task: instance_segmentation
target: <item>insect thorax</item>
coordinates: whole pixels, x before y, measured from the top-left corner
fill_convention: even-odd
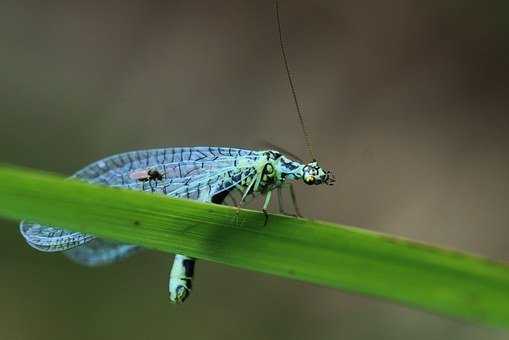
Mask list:
[[[270,150],[260,152],[260,156],[252,168],[254,170],[248,178],[240,184],[245,190],[254,180],[254,182],[250,191],[262,193],[265,193],[283,185],[284,183],[302,178],[303,169],[304,165],[289,159],[277,151]]]

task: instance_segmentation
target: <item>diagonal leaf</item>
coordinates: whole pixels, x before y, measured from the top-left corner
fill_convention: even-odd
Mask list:
[[[264,216],[258,212],[242,209],[240,216],[242,223],[235,222],[235,209],[228,207],[170,198],[138,192],[101,187],[63,179],[53,175],[4,166],[0,170],[0,216],[17,220],[24,218],[88,233],[115,240],[167,252],[176,252],[203,259],[349,291],[379,297],[466,320],[509,328],[509,266],[483,258],[419,243],[396,237],[325,222],[271,215],[268,226],[263,226]]]

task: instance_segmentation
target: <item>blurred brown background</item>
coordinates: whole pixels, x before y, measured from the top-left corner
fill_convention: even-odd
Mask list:
[[[500,260],[509,260],[509,138],[508,97],[509,7],[508,1],[314,1],[282,1],[281,10],[291,67],[295,73],[297,89],[321,164],[336,171],[338,182],[335,187],[298,187],[302,210],[306,216],[382,231],[482,254]],[[271,1],[5,1],[0,2],[0,161],[68,175],[88,163],[108,155],[129,150],[167,146],[216,145],[260,148],[264,138],[307,158],[281,62]],[[39,253],[26,246],[18,232],[16,222],[2,220],[0,244],[0,339],[435,339],[507,339],[507,332],[466,324],[386,302],[199,261],[193,295],[186,306],[170,306],[167,297],[167,279],[170,257],[164,254],[147,252],[110,267],[91,269],[70,263],[62,256]]]

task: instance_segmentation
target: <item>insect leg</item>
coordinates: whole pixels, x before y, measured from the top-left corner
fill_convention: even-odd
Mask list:
[[[237,222],[239,221],[240,209],[246,198],[252,189],[257,179],[256,175],[255,177],[252,178],[250,183],[245,190],[239,202],[236,207],[237,207],[236,212],[235,219]]]
[[[278,187],[277,190],[278,206],[280,214],[287,215],[287,214],[284,209],[283,203],[282,188],[280,187]]]
[[[290,191],[291,197],[295,212],[297,217],[302,217],[302,215],[298,206],[294,189],[292,184],[290,184]]]
[[[244,202],[246,197],[253,187],[254,183],[255,184],[257,177],[253,177],[250,183],[247,187],[243,194],[238,206],[240,209],[241,204]]]
[[[272,191],[268,191],[267,196],[266,194],[264,204],[262,210],[265,215],[265,219],[264,226],[267,224],[268,220],[268,216],[267,209],[270,202],[271,197],[272,193]]]
[[[229,194],[228,197],[231,201],[234,206],[237,206],[238,202],[237,201],[233,195],[234,194]]]

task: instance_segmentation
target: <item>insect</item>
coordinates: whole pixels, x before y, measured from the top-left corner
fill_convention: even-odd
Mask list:
[[[76,172],[72,177],[86,182],[132,190],[147,191],[168,196],[221,204],[229,197],[234,201],[233,194],[238,192],[241,197],[235,204],[240,208],[246,201],[248,197],[262,194],[265,198],[262,210],[268,218],[267,211],[273,191],[277,191],[281,211],[281,187],[289,186],[297,215],[300,215],[295,200],[292,182],[301,180],[307,185],[332,185],[335,180],[333,175],[319,166],[313,154],[309,135],[305,127],[285,52],[279,15],[279,4],[275,1],[275,11],[278,28],[281,52],[297,112],[308,150],[313,160],[309,162],[293,159],[276,150],[266,150],[258,151],[225,147],[180,147],[134,151],[111,156],[93,163]],[[50,252],[62,252],[73,261],[90,266],[104,265],[118,261],[139,250],[138,246],[117,243],[101,239],[94,236],[53,226],[41,225],[33,221],[22,221],[19,230],[29,245],[41,251]],[[171,302],[179,304],[185,301],[191,292],[194,272],[195,259],[177,253],[170,271],[168,288]]]
[[[139,182],[155,181],[159,180],[160,182],[163,178],[163,176],[158,170],[152,169],[145,169],[143,170],[139,170],[131,172],[129,175],[130,178],[136,180],[141,181]]]
[[[136,170],[130,173],[129,177],[134,180],[137,180],[144,183],[148,182],[153,192],[153,188],[152,183],[154,182],[161,181],[163,180],[163,176],[158,170],[154,169],[144,169],[140,170]],[[141,188],[144,190],[144,187]]]
[[[91,183],[142,191],[149,191],[173,197],[177,197],[221,204],[235,189],[243,194],[238,206],[242,205],[247,196],[251,194],[260,194],[265,195],[263,210],[266,211],[273,191],[294,181],[301,180],[308,185],[333,184],[334,179],[330,172],[323,170],[315,161],[305,164],[293,160],[274,150],[257,151],[224,147],[183,147],[135,151],[116,155],[101,160],[86,166],[71,177]],[[63,251],[65,255],[77,262],[85,265],[94,266],[115,262],[137,251],[138,247],[131,245],[119,244],[97,238],[93,236],[52,226],[45,226],[31,221],[23,221],[20,226],[20,231],[30,246],[42,251],[51,252]],[[170,274],[169,289],[171,302],[181,303],[188,297],[191,290],[194,267],[194,259],[183,255],[176,255]],[[161,175],[152,187],[145,187],[139,176],[131,176],[134,172],[139,173],[142,169],[148,169]],[[149,180],[147,176],[141,178]]]

